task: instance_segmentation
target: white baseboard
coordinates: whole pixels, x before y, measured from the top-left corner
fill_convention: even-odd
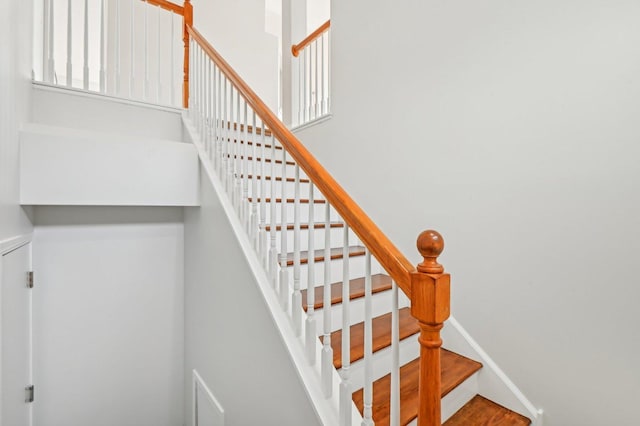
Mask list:
[[[478,373],[478,383],[479,393],[491,400],[529,418],[532,422],[532,426],[542,426],[543,410],[535,407],[520,390],[470,335],[454,317],[449,317],[441,334],[446,348],[469,358],[474,359],[482,363],[483,367]]]

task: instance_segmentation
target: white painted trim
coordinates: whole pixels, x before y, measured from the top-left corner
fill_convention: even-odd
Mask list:
[[[8,238],[0,241],[0,383],[2,383],[3,372],[2,371],[2,356],[3,352],[2,345],[2,303],[3,297],[2,293],[3,285],[2,279],[3,275],[3,270],[4,256],[32,242],[33,233],[29,233]],[[33,344],[32,325],[29,332],[29,357],[30,355],[29,381],[33,383]],[[28,406],[28,416],[29,426],[33,426],[33,405]],[[33,318],[32,297],[30,293],[29,302],[30,317]],[[2,403],[3,397],[2,392],[2,388],[0,385],[0,413],[2,413]],[[32,266],[32,253],[29,249],[29,259],[30,269]],[[2,418],[0,415],[0,426],[3,426]]]
[[[334,114],[328,113],[314,119],[299,125],[293,126],[290,130],[295,133],[297,131],[303,130],[310,127],[320,124],[331,119],[333,115]]]
[[[197,396],[198,386],[202,389],[209,400],[222,415],[223,423],[225,422],[224,410],[220,403],[215,397],[210,389],[202,378],[194,368],[192,371],[193,386],[192,387],[193,394],[192,403],[192,422],[193,426],[198,426],[197,421]]]
[[[30,233],[16,236],[0,241],[0,257],[7,254],[31,242],[34,234]]]
[[[319,362],[313,366],[309,365],[303,344],[305,337],[303,332],[300,338],[295,335],[288,314],[282,310],[279,299],[273,291],[273,287],[251,242],[222,183],[212,165],[196,131],[190,121],[186,110],[182,116],[186,132],[198,151],[200,162],[211,183],[243,252],[270,313],[290,356],[296,372],[303,383],[303,386],[320,422],[325,425],[338,425],[338,411],[333,407],[338,407],[339,389],[339,377],[337,371],[333,372],[334,376],[332,397],[326,398],[320,385],[319,374]],[[352,425],[359,424],[361,418],[354,404],[352,404]],[[321,349],[320,339],[315,339],[317,343],[316,349],[317,355]]]
[[[532,422],[532,426],[543,426],[543,409],[536,408],[533,404],[509,378],[504,372],[460,324],[452,315],[447,322],[459,336],[463,338],[470,347],[475,353],[475,355],[483,365],[483,370],[488,370],[499,379],[502,384],[519,402],[523,406]],[[480,390],[482,393],[482,385],[480,385]]]
[[[32,81],[33,88],[39,90],[55,92],[66,92],[77,96],[108,101],[116,103],[141,107],[180,114],[183,112],[183,108],[156,104],[148,102],[131,99],[123,98],[98,92],[88,91],[79,88],[62,86],[50,83],[36,81]]]

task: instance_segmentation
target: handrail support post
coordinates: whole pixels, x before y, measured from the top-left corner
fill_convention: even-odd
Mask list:
[[[183,31],[184,53],[183,72],[184,73],[183,80],[183,107],[188,109],[189,99],[189,56],[190,52],[189,43],[189,34],[188,29],[193,26],[193,7],[189,0],[184,0]]]
[[[437,258],[444,248],[444,243],[440,234],[434,231],[424,231],[418,238],[418,248],[425,260],[417,266],[417,270],[410,273],[411,287],[411,314],[419,321],[420,333],[419,339],[420,349],[419,396],[418,426],[441,426],[441,365],[440,352],[442,344],[440,333],[444,323],[450,314],[450,275],[444,272],[444,268],[437,263]]]

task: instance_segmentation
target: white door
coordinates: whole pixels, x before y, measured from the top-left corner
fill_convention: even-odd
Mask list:
[[[1,344],[0,348],[1,364],[0,370],[1,388],[0,426],[31,426],[31,404],[27,402],[27,393],[25,389],[31,382],[31,291],[27,286],[27,273],[31,268],[31,243],[2,255],[0,264],[1,278],[0,306]]]

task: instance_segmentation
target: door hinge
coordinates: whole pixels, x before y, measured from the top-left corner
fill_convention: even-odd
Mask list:
[[[26,403],[30,403],[34,402],[34,385],[30,385],[30,386],[25,387],[25,401]]]
[[[29,271],[28,273],[27,271],[27,288],[31,289],[32,288],[34,287],[34,273],[33,271]]]

